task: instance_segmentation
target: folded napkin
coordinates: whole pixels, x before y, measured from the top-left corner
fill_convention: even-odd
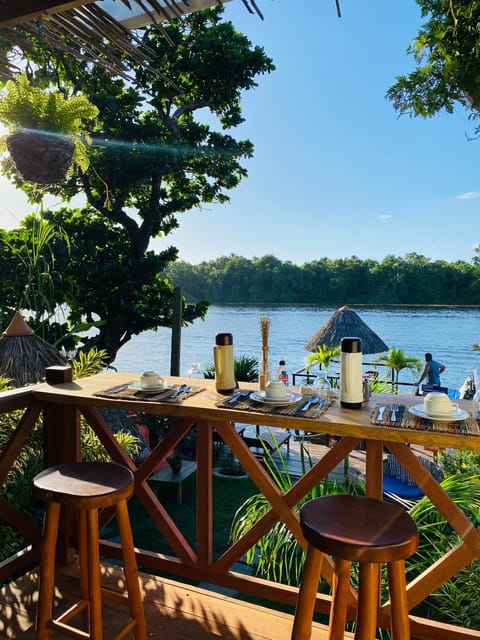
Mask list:
[[[162,390],[155,392],[148,392],[136,389],[129,386],[119,385],[102,390],[93,394],[94,396],[118,399],[129,399],[150,402],[163,402],[172,404],[177,403],[185,399],[202,391],[205,387],[194,386],[190,386],[188,391],[183,391],[177,395],[181,385],[176,384]]]
[[[396,421],[391,421],[392,414],[391,405],[376,405],[373,411],[370,419],[371,423],[383,426],[424,431],[431,431],[452,433],[470,435],[480,435],[480,428],[474,416],[471,414],[463,420],[449,421],[426,418],[415,416],[408,411],[408,405],[399,405],[399,409],[396,413]],[[381,418],[379,421],[379,414],[382,407],[385,407]]]

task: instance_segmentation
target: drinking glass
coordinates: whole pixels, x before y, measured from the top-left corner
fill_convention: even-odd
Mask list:
[[[200,368],[201,364],[202,363],[192,363],[187,373],[187,377],[190,378],[203,379],[204,375]]]
[[[331,389],[331,386],[326,375],[319,374],[315,380],[313,384],[313,388],[316,395],[320,398],[327,398]]]

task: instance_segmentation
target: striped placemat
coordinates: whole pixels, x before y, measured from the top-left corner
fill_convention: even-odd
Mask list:
[[[180,392],[180,385],[176,384],[170,386],[162,391],[154,392],[146,392],[129,386],[133,383],[129,383],[105,389],[94,393],[95,396],[117,399],[130,399],[138,401],[154,402],[177,403],[204,390],[204,387],[196,386],[190,386],[185,390]]]
[[[216,407],[247,411],[255,411],[256,413],[285,415],[303,418],[313,418],[318,417],[327,411],[329,407],[333,404],[334,400],[330,399],[323,399],[311,406],[305,411],[300,410],[309,397],[302,397],[302,399],[294,403],[287,405],[274,405],[255,401],[248,396],[235,400],[235,394],[216,403]]]
[[[396,413],[396,421],[391,421],[392,414],[391,405],[383,405],[378,404],[373,410],[370,421],[373,424],[389,427],[410,429],[424,431],[431,431],[471,435],[480,435],[480,428],[473,414],[469,414],[469,417],[462,420],[453,421],[437,420],[420,417],[415,416],[408,411],[408,405],[400,405]],[[381,420],[378,419],[379,409],[384,406],[385,408]]]

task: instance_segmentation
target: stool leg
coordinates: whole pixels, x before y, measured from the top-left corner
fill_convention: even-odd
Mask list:
[[[337,557],[335,560],[333,580],[332,601],[330,612],[329,625],[329,631],[328,640],[343,640],[344,638],[347,610],[348,601],[350,590],[350,580],[351,562]]]
[[[87,529],[87,551],[88,581],[89,607],[90,640],[103,640],[102,607],[100,565],[99,544],[98,509],[86,509]]]
[[[47,623],[52,617],[52,612],[55,584],[55,558],[60,512],[60,503],[50,502],[47,505],[43,531],[42,535],[39,586],[36,627],[36,640],[46,640],[51,637],[52,631],[47,628]]]
[[[134,550],[134,546],[127,505],[126,501],[121,501],[116,506],[117,525],[118,524],[123,557],[124,571],[128,594],[128,603],[131,617],[136,621],[134,629],[134,635],[136,640],[147,640],[147,633],[142,602],[141,597],[136,559]]]
[[[391,640],[410,640],[410,629],[408,615],[408,609],[404,560],[388,563],[387,568],[388,574],[391,608]]]
[[[311,635],[312,621],[316,597],[323,559],[323,554],[314,547],[309,544],[305,561],[297,603],[292,633],[291,640],[309,640]]]
[[[78,534],[78,550],[79,566],[80,582],[82,598],[86,605],[84,609],[83,614],[85,629],[89,630],[90,622],[89,599],[88,560],[87,529],[87,515],[85,509],[77,510]]]
[[[378,613],[379,599],[379,573],[380,565],[376,563],[359,563],[359,579],[358,598],[356,627],[354,636],[355,640],[375,640]]]

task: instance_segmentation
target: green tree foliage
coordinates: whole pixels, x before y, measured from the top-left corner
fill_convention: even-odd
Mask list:
[[[174,284],[181,287],[187,297],[193,300],[207,299],[212,303],[273,303],[338,305],[345,304],[364,304],[475,305],[480,304],[480,262],[473,259],[472,264],[462,261],[453,262],[433,261],[415,253],[408,253],[403,258],[389,255],[379,262],[370,259],[362,260],[355,256],[349,258],[332,260],[324,258],[298,266],[288,262],[283,262],[271,255],[260,258],[248,259],[234,255],[194,265],[179,261],[169,267],[163,274]]]
[[[60,245],[55,256],[57,267],[72,284],[62,300],[69,308],[68,322],[75,324],[83,320],[101,322],[98,333],[88,337],[84,348],[106,349],[112,362],[119,348],[135,334],[162,326],[171,326],[173,286],[159,273],[177,259],[177,249],[164,242],[162,250],[155,252],[150,245],[153,239],[163,239],[179,225],[178,216],[205,203],[229,201],[228,192],[248,174],[242,162],[253,154],[253,144],[248,140],[237,140],[227,132],[242,123],[241,94],[256,86],[255,77],[275,69],[261,47],[254,46],[228,22],[222,22],[222,7],[194,14],[164,26],[173,47],[155,26],[144,29],[140,35],[151,51],[152,61],[148,68],[128,59],[123,61],[132,82],[114,77],[100,67],[58,52],[38,52],[38,46],[26,53],[29,70],[39,68],[33,75],[38,82],[60,84],[84,95],[99,109],[99,116],[89,132],[94,144],[89,150],[90,165],[87,171],[80,170],[63,184],[56,187],[56,193],[67,201],[80,193],[88,200],[84,208],[45,212],[47,221],[63,228],[71,241],[70,254]],[[207,303],[187,305],[184,300],[183,319],[187,324],[206,313]],[[28,184],[21,187],[33,198],[37,195]],[[0,308],[5,305],[0,293]]]
[[[442,110],[452,114],[456,102],[469,106],[480,107],[480,78],[479,37],[478,26],[480,19],[480,0],[416,0],[425,21],[413,43],[407,48],[407,53],[413,56],[417,67],[408,74],[397,77],[396,82],[387,92],[387,98],[392,101],[396,111],[414,116],[430,117]],[[474,110],[470,116],[476,120],[480,115]]]

